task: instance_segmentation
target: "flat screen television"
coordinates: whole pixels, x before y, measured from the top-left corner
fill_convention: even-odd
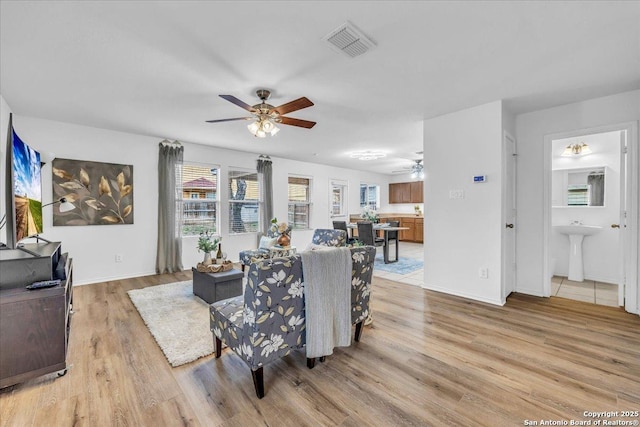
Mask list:
[[[42,207],[42,190],[40,153],[21,140],[13,128],[11,117],[7,139],[7,184],[12,187],[7,189],[7,207],[6,211],[7,219],[7,230],[6,235],[8,248],[15,248],[20,240],[39,234],[43,232]]]

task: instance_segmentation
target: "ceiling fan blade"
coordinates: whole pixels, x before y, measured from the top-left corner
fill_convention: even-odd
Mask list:
[[[281,122],[280,123],[288,125],[296,126],[305,128],[310,129],[317,123],[315,122],[305,120],[292,118],[288,117],[280,117]]]
[[[217,120],[208,120],[205,122],[210,123],[225,122],[229,121],[246,120],[250,120],[254,118],[252,117],[242,117],[238,118],[221,119]]]
[[[218,95],[222,98],[228,101],[233,103],[238,106],[248,111],[253,113],[255,110],[251,105],[247,104],[246,103],[231,95]]]
[[[309,99],[305,97],[300,98],[285,104],[275,107],[268,112],[276,112],[281,115],[285,115],[285,114],[305,108],[315,105]]]

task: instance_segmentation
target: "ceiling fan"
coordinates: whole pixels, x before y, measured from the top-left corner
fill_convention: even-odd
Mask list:
[[[418,178],[422,179],[424,176],[424,167],[422,163],[423,161],[422,159],[414,160],[414,162],[416,162],[409,167],[404,167],[403,170],[392,171],[392,173],[406,173],[410,172],[413,179],[414,178]]]
[[[261,103],[252,106],[231,95],[218,95],[222,98],[250,112],[253,116],[205,121],[209,123],[214,123],[241,120],[254,120],[248,127],[249,131],[256,137],[264,138],[268,134],[272,136],[280,131],[276,124],[290,125],[310,129],[317,123],[315,122],[288,117],[285,117],[286,114],[315,105],[308,98],[302,97],[277,107],[266,103],[272,93],[268,90],[264,89],[258,89],[255,94],[260,98]]]

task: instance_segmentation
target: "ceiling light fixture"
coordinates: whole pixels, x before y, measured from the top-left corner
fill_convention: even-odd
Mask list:
[[[385,155],[387,154],[381,151],[373,151],[367,150],[369,151],[360,151],[351,153],[350,156],[352,158],[356,158],[363,161],[374,160],[387,156]]]
[[[263,114],[259,114],[258,118],[253,122],[247,126],[249,131],[256,137],[263,138],[268,134],[272,136],[276,135],[280,130],[274,123],[269,115]]]
[[[585,142],[581,143],[582,144],[577,143],[568,145],[560,156],[567,157],[583,155],[591,154],[592,151]]]
[[[424,179],[424,167],[421,162],[423,161],[421,160],[416,160],[414,165],[412,165],[411,170],[411,178],[414,179],[420,179],[420,180]]]

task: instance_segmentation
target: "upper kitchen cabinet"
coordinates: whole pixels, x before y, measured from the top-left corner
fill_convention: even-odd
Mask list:
[[[423,203],[423,181],[414,181],[416,182],[394,183],[389,183],[389,203]]]

